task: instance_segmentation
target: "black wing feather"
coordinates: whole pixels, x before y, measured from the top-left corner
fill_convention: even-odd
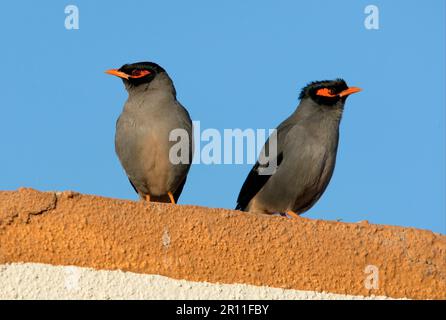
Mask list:
[[[177,203],[181,193],[182,193],[182,191],[186,182],[187,176],[185,176],[185,177],[181,183],[173,194],[175,201],[175,203]]]
[[[237,205],[235,209],[244,211],[247,207],[252,198],[259,192],[269,179],[273,175],[260,175],[259,170],[260,164],[257,162],[251,170],[246,179],[242,187],[237,200]],[[277,166],[279,166],[283,158],[283,153],[279,153],[277,161]],[[269,166],[267,164],[265,167]]]
[[[252,198],[259,192],[269,179],[272,175],[260,175],[259,172],[260,165],[258,161],[251,170],[246,179],[242,187],[237,200],[236,210],[240,210],[244,211],[247,207]],[[277,159],[276,163],[278,168],[283,159],[283,150],[282,150],[286,136],[291,128],[296,124],[291,117],[289,117],[277,127]],[[264,148],[268,148],[269,144],[269,139],[265,144]],[[262,165],[262,166],[266,167],[270,164]],[[264,153],[268,154],[268,150]]]
[[[128,179],[131,185],[137,194],[139,195],[139,193],[132,181],[131,181],[129,177]]]

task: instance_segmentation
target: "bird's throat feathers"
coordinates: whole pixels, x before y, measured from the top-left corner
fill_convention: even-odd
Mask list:
[[[344,108],[344,99],[339,100],[336,104],[330,105],[319,104],[310,98],[304,98],[299,105],[294,114],[299,120],[303,120],[307,119],[311,121],[315,121],[316,120],[322,123],[329,125],[332,123],[337,123],[338,125],[341,120]]]
[[[170,95],[176,99],[176,91],[173,83],[169,76],[165,73],[161,73],[156,76],[151,82],[137,85],[134,85],[130,82],[124,79],[125,88],[128,92],[130,97],[134,95],[149,94],[147,95],[154,94],[161,94]]]

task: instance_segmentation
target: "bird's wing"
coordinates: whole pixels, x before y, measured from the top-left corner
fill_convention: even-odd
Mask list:
[[[277,136],[277,155],[275,159],[270,158],[269,162],[265,164],[261,164],[257,161],[249,173],[240,191],[237,201],[236,210],[245,210],[252,198],[259,192],[269,179],[272,175],[259,174],[260,169],[268,167],[271,161],[274,160],[276,165],[276,171],[283,159],[283,146],[287,135],[289,131],[293,126],[293,123],[285,121],[278,127],[276,132]],[[268,150],[269,142],[269,138],[263,148]],[[268,154],[268,151],[265,152]]]
[[[183,180],[176,190],[173,195],[175,200],[175,203],[177,203],[180,195],[181,195],[183,189],[187,179],[187,176],[185,176]]]
[[[131,185],[135,191],[135,192],[139,194],[139,193],[135,186],[129,177],[128,179]]]

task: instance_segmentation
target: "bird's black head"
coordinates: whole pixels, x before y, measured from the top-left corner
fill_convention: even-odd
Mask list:
[[[300,94],[299,99],[310,98],[320,105],[334,105],[340,101],[340,100],[345,101],[346,97],[351,94],[361,91],[361,89],[356,87],[348,87],[346,83],[343,79],[336,79],[334,80],[328,80],[311,82],[307,86],[303,88]]]
[[[117,76],[121,78],[126,82],[126,81],[132,85],[137,86],[144,83],[150,83],[157,75],[161,73],[165,73],[165,71],[162,67],[155,63],[151,62],[136,62],[138,63],[126,64],[118,69],[111,69],[106,71],[106,73]]]

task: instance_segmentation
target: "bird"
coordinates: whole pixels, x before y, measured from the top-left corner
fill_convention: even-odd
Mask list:
[[[275,129],[274,136],[274,144],[271,135],[264,145],[261,153],[263,161],[259,158],[249,173],[240,191],[237,201],[236,210],[246,211],[257,214],[276,214],[287,215],[295,218],[310,209],[320,198],[329,184],[335,167],[339,138],[339,127],[347,97],[362,90],[357,87],[348,87],[343,79],[312,81],[302,89],[299,96],[300,103],[294,112]],[[274,164],[273,170],[266,174],[270,164]]]
[[[176,91],[173,82],[164,68],[153,62],[137,62],[130,64],[126,64],[118,69],[108,69],[106,73],[121,78],[128,93],[128,98],[116,123],[115,144],[115,150],[132,186],[142,200],[176,204],[185,184],[192,160],[192,121],[188,112],[176,98]],[[178,152],[182,153],[179,158],[182,161],[172,161],[171,152],[173,146],[177,143],[171,134],[175,130],[179,130],[184,133],[181,147]]]

